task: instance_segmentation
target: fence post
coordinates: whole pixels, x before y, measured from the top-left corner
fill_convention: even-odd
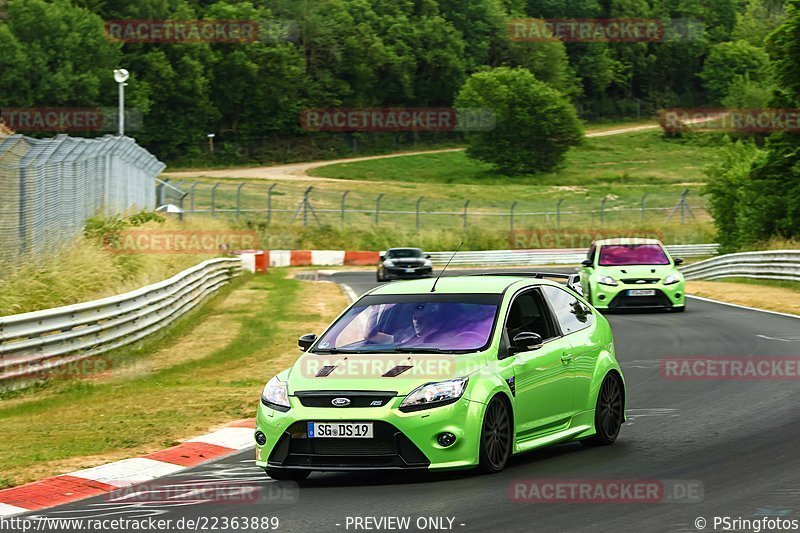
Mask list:
[[[240,218],[241,206],[241,190],[245,185],[247,183],[241,183],[237,186],[236,207],[236,219],[238,222]]]
[[[420,205],[424,197],[420,196],[417,201],[416,204],[416,231],[419,232],[420,228]]]
[[[685,224],[686,212],[686,207],[687,203],[686,198],[689,193],[689,189],[685,189],[682,193],[680,202],[681,212],[681,224]]]
[[[268,188],[267,209],[267,226],[271,225],[272,213],[272,198],[273,190],[278,184],[273,184]]]
[[[19,204],[18,227],[18,235],[20,243],[20,256],[25,256],[27,252],[27,220],[26,216],[27,212],[26,193],[26,168],[20,168],[19,173]]]
[[[313,190],[313,186],[309,186],[304,192],[303,201],[303,224],[305,228],[308,224],[308,218],[309,196],[310,192]]]
[[[195,187],[197,186],[197,182],[193,182],[191,187],[190,190],[190,204],[191,212],[194,213],[195,209]]]
[[[513,238],[514,226],[514,213],[518,202],[514,201],[511,206],[510,211],[510,233],[512,234],[512,238]]]
[[[608,197],[604,197],[601,202],[600,211],[600,212],[601,225],[603,225],[605,221],[605,205]]]
[[[561,204],[563,203],[564,199],[562,198],[557,202],[556,211],[557,218],[556,221],[557,228],[560,228],[561,212]]]
[[[467,200],[464,205],[463,212],[463,229],[465,234],[465,236],[468,229],[468,207],[470,203],[470,200]]]
[[[345,220],[346,198],[350,191],[346,190],[342,195],[341,202],[341,226],[343,230],[345,226]]]
[[[221,184],[218,182],[212,187],[211,202],[211,211],[212,217],[215,217],[215,205],[216,191],[217,187]]]
[[[645,211],[646,199],[648,195],[648,193],[644,193],[642,197],[641,202],[641,213],[640,220],[643,224],[645,217]]]
[[[380,211],[380,204],[381,200],[384,195],[384,192],[377,196],[376,203],[375,222],[376,226],[379,225]]]

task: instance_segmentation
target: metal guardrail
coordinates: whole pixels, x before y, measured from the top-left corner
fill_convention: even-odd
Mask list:
[[[199,304],[202,300],[241,273],[241,262],[239,258],[219,258],[203,262],[164,281],[123,294],[83,303],[15,315],[0,317],[0,383],[47,374],[55,369],[135,342],[164,327]]]
[[[690,265],[681,269],[686,279],[717,279],[735,277],[796,281],[800,281],[800,250],[780,250],[774,251],[745,252],[724,255]]]
[[[587,249],[578,249],[521,250],[470,251],[460,252],[453,258],[451,265],[517,265],[521,266],[536,265],[567,264],[578,264],[586,258]],[[717,255],[719,244],[694,244],[692,245],[677,245],[665,246],[673,257],[700,257]],[[453,252],[429,252],[432,262],[437,265],[443,265],[453,256]]]

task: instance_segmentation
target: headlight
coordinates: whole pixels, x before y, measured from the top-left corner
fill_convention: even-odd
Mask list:
[[[290,405],[286,383],[280,380],[276,377],[273,377],[265,386],[262,393],[261,398],[262,403],[268,407],[283,412],[289,411]]]
[[[435,383],[426,384],[420,387],[408,394],[399,407],[400,411],[405,412],[411,412],[449,404],[458,400],[463,394],[466,388],[468,381],[468,377]]]
[[[669,285],[677,283],[681,281],[680,275],[676,274],[672,274],[663,279],[663,284],[665,285]]]
[[[427,267],[432,267],[432,261],[428,259],[427,258],[424,262],[424,266]]]
[[[394,264],[392,260],[385,260],[384,262],[384,266],[387,267],[394,267]]]
[[[602,276],[598,278],[598,283],[611,286],[617,286],[618,284],[616,280],[609,276]]]

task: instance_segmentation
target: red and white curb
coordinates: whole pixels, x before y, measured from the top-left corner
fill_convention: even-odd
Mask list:
[[[255,418],[238,421],[220,430],[193,438],[179,445],[144,456],[122,460],[99,466],[53,477],[0,491],[0,517],[6,517],[63,504],[111,492],[118,489],[170,475],[185,469],[252,447]]]
[[[272,267],[303,266],[341,266],[350,265],[354,266],[375,265],[379,262],[380,253],[375,251],[307,250],[270,250],[263,252],[268,255],[267,264]]]

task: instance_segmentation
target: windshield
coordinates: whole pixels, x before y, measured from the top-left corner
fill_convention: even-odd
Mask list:
[[[395,250],[390,250],[387,254],[387,258],[419,258],[423,257],[422,251],[418,249],[399,249]]]
[[[480,349],[488,344],[499,305],[492,302],[459,301],[455,302],[426,301],[425,296],[419,296],[417,301],[399,301],[356,305],[340,318],[332,328],[321,338],[313,351],[323,353],[327,351],[365,352],[428,351],[472,351]]]
[[[657,244],[639,244],[637,245],[606,245],[601,247],[599,261],[599,266],[651,265],[666,265],[670,264],[669,259],[661,246]]]

